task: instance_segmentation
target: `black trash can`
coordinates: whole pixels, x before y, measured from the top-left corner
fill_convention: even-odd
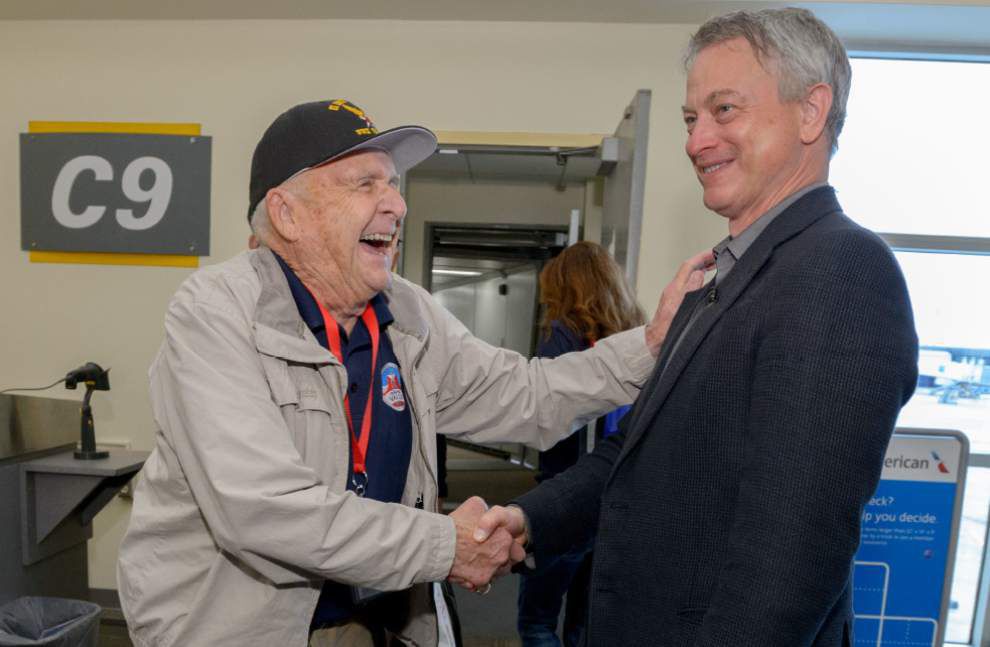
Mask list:
[[[49,647],[98,647],[100,605],[78,600],[47,597],[21,597],[0,607],[0,647],[44,646]]]

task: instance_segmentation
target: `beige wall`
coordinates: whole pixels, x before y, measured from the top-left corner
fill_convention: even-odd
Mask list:
[[[690,31],[690,26],[351,21],[149,21],[39,22],[0,22],[0,133],[0,213],[0,263],[3,342],[0,346],[0,387],[46,384],[87,359],[112,367],[112,391],[93,397],[98,437],[130,439],[136,448],[150,449],[154,437],[146,390],[146,372],[161,338],[163,313],[170,295],[189,271],[176,269],[31,264],[20,249],[18,136],[31,120],[89,120],[202,123],[204,133],[213,137],[212,254],[204,264],[224,259],[243,249],[248,233],[245,220],[249,159],[257,137],[279,111],[299,101],[345,95],[369,110],[381,127],[420,122],[436,129],[584,133],[611,132],[636,88],[652,88],[653,99],[639,291],[642,304],[652,311],[659,291],[684,255],[720,239],[723,223],[700,208],[699,191],[683,157],[683,132],[679,113],[683,81],[677,57]],[[90,549],[92,587],[113,587],[115,551],[126,523],[127,503],[118,499],[97,519]],[[53,390],[55,397],[79,397],[77,393]]]

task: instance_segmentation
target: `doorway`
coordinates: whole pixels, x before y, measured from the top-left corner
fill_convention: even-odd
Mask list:
[[[634,286],[638,253],[646,159],[650,94],[640,90],[622,112],[617,128],[612,135],[571,135],[519,133],[438,133],[441,143],[437,153],[402,178],[409,210],[402,229],[402,276],[426,288],[474,334],[489,343],[532,356],[538,342],[538,275],[544,264],[570,243],[583,239],[601,243],[612,252]],[[444,509],[449,512],[470,495],[480,495],[490,504],[504,504],[535,486],[536,451],[517,443],[476,444],[449,437],[437,447],[447,455],[442,473],[449,490]],[[486,599],[457,591],[465,644],[516,644],[516,579],[505,578]]]
[[[560,226],[531,227],[514,225],[427,223],[426,234],[428,250],[426,261],[430,270],[426,288],[475,335],[492,345],[512,349],[530,358],[535,351],[539,318],[538,301],[538,276],[545,263],[559,253],[568,244],[568,231]]]

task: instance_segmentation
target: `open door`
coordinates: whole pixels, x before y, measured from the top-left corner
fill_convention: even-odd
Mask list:
[[[406,278],[426,288],[477,337],[530,356],[538,339],[537,276],[544,263],[575,239],[601,240],[622,266],[632,285],[636,280],[645,181],[650,91],[639,91],[624,110],[614,134],[509,133],[440,131],[438,152],[402,177],[402,190],[410,210],[402,223],[400,273]],[[517,443],[474,444],[449,435],[446,461],[449,490],[448,505],[477,493],[493,503],[506,503],[533,486],[532,472],[537,462],[536,452]]]
[[[611,164],[611,170],[606,176],[604,186],[602,221],[602,245],[606,247],[625,271],[630,284],[635,291],[636,286],[645,184],[651,91],[639,90],[626,108],[613,137],[602,140],[602,160]]]

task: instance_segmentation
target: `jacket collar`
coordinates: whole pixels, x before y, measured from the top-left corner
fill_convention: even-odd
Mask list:
[[[629,435],[616,465],[627,455],[650,426],[699,346],[717,321],[735,302],[770,258],[777,247],[800,233],[825,216],[842,212],[832,186],[823,186],[809,192],[791,205],[771,222],[740,259],[726,278],[719,283],[714,301],[700,305],[701,300],[710,300],[714,286],[711,282],[700,290],[687,294],[673,321],[663,346],[653,375],[641,392],[640,400],[629,426]],[[671,356],[672,347],[686,325],[695,306],[704,308],[682,340],[675,355]]]
[[[394,274],[391,283],[383,292],[387,299],[394,318],[393,327],[425,344],[429,332],[429,326],[423,310],[423,305],[412,284],[405,279]]]
[[[273,252],[264,246],[251,253],[250,261],[259,278],[261,288],[254,316],[257,349],[262,353],[305,363],[336,363],[331,353],[321,346],[300,314],[285,274]],[[397,331],[413,337],[419,342],[417,346],[424,347],[428,333],[428,326],[417,297],[409,283],[399,277],[394,277],[391,286],[383,292],[394,320],[388,331]]]

